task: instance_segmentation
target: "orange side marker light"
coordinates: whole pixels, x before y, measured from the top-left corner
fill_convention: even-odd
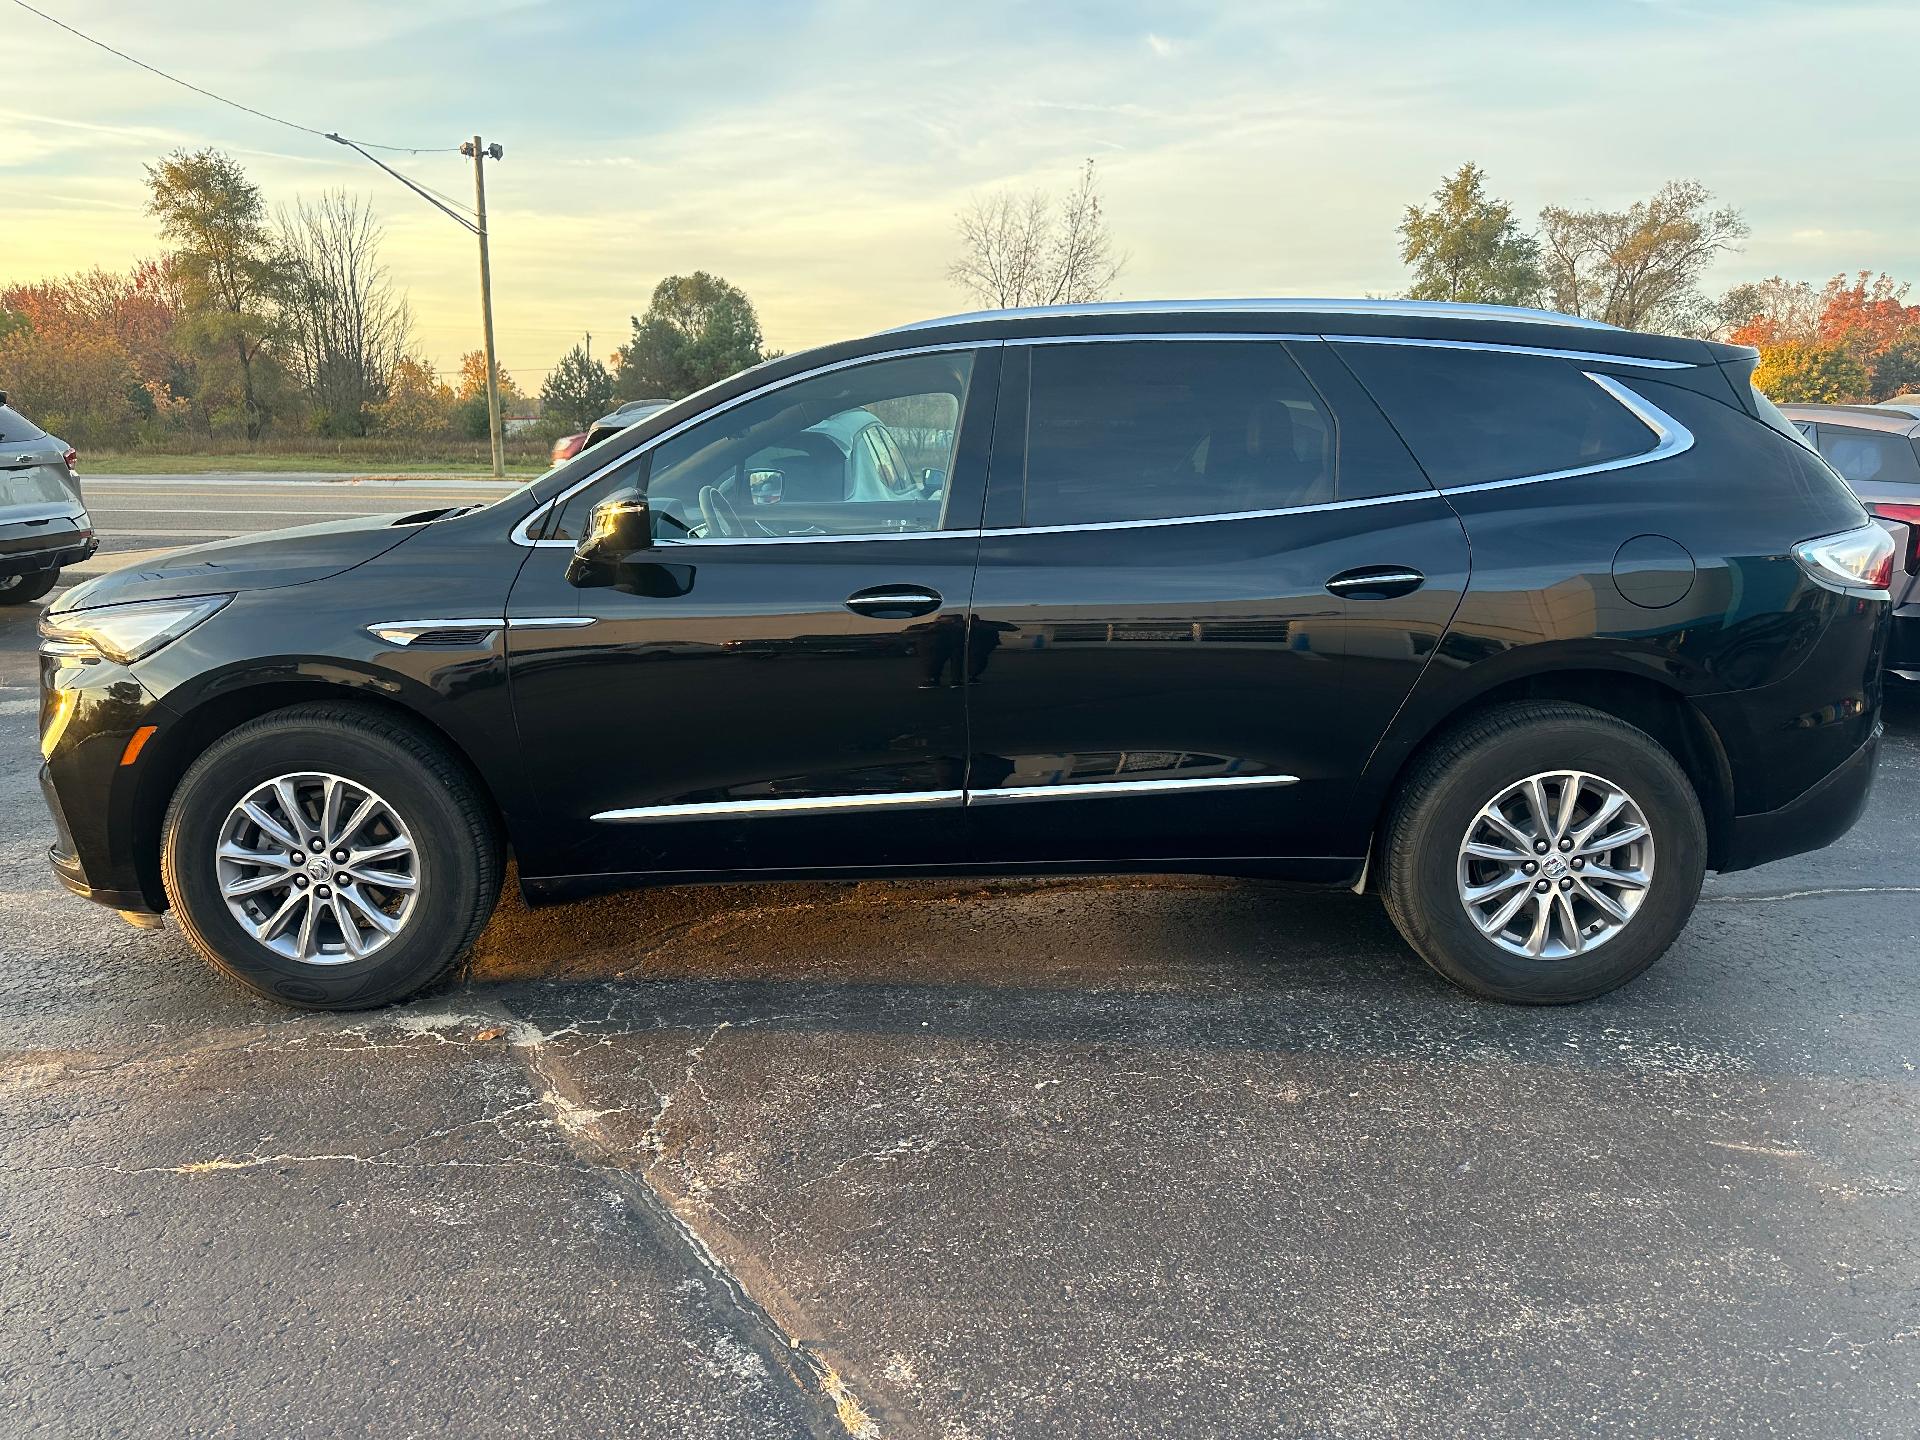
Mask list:
[[[155,725],[145,725],[137,729],[129,738],[119,763],[123,768],[134,764],[145,746],[157,730]]]

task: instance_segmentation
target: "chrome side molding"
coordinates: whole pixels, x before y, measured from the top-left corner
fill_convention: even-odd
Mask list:
[[[965,793],[961,789],[913,792],[812,797],[772,798],[736,801],[672,804],[607,810],[592,815],[594,821],[610,823],[640,823],[713,818],[743,818],[758,815],[789,815],[888,809],[956,807],[964,803]]]
[[[878,809],[922,809],[1068,799],[1100,798],[1172,792],[1185,793],[1296,784],[1298,776],[1276,774],[1219,776],[963,790],[944,790],[671,804],[613,809],[593,814],[593,821],[605,823],[651,823],[684,820],[851,812]]]
[[[967,805],[988,805],[1069,799],[1121,797],[1172,792],[1185,793],[1246,788],[1286,786],[1298,783],[1298,776],[1280,774],[1218,776],[1130,781],[1096,782],[1037,786],[988,788],[967,791]]]

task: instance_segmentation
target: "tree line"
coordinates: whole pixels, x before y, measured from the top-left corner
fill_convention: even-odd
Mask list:
[[[1755,381],[1776,402],[1869,403],[1920,389],[1920,305],[1907,305],[1908,285],[1869,270],[1834,275],[1821,286],[1780,276],[1737,284],[1715,297],[1704,288],[1704,276],[1715,259],[1738,251],[1750,228],[1737,208],[1715,205],[1711,192],[1694,180],[1670,180],[1649,198],[1617,210],[1544,207],[1535,230],[1525,229],[1509,204],[1488,194],[1483,170],[1468,162],[1441,183],[1426,205],[1409,205],[1398,228],[1402,260],[1412,272],[1409,298],[1538,306],[1626,327],[1755,345],[1762,354]]]
[[[172,152],[145,169],[147,205],[164,252],[121,271],[99,269],[52,279],[0,284],[0,384],[37,423],[77,444],[99,446],[321,436],[484,437],[488,427],[484,358],[473,350],[446,377],[414,350],[410,309],[381,258],[383,228],[364,200],[339,190],[274,209],[237,161],[215,149]],[[583,427],[621,398],[676,398],[768,357],[758,317],[744,292],[719,277],[697,273],[663,279],[610,365],[590,356],[583,341],[560,360],[539,391],[539,431],[552,435]],[[499,373],[500,393],[510,408],[533,408],[511,376]]]

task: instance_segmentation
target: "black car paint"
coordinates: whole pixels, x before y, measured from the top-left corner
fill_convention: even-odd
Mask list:
[[[618,587],[576,589],[563,579],[569,548],[513,545],[508,533],[542,503],[713,405],[815,367],[920,344],[974,342],[1011,375],[1027,336],[1059,334],[1061,320],[999,317],[853,342],[762,366],[664,411],[504,503],[468,514],[330,525],[172,556],[163,569],[105,577],[55,607],[238,590],[225,610],[134,667],[44,659],[47,786],[63,831],[55,865],[70,886],[127,909],[162,909],[155,844],[167,790],[198,749],[241,717],[291,700],[357,696],[412,713],[468,760],[497,804],[530,895],[662,880],[1020,870],[1196,870],[1351,884],[1397,777],[1422,742],[1466,706],[1573,673],[1677,698],[1697,743],[1719,867],[1735,868],[1824,842],[1856,816],[1870,779],[1887,605],[1814,583],[1786,553],[1793,542],[1861,524],[1860,508],[1818,460],[1753,419],[1741,356],[1704,342],[1505,321],[1221,313],[1204,317],[1208,333],[1392,335],[1616,352],[1697,367],[1654,371],[1602,362],[1692,429],[1695,448],[1657,463],[1543,483],[1263,519],[1040,535],[977,533],[1020,524],[1010,476],[1021,428],[1000,384],[997,423],[977,424],[987,390],[975,380],[944,534],[934,538],[758,547],[658,545]],[[1049,757],[1112,753],[1211,758],[1242,773],[1283,771],[1301,782],[1285,789],[993,806],[630,825],[594,822],[601,809],[730,798],[1037,784]],[[590,627],[495,627],[476,647],[401,649],[373,637],[369,623],[417,616],[594,619]],[[1667,536],[1690,556],[1680,597],[1657,609],[1627,601],[1614,577],[1624,548],[1639,535]],[[940,592],[936,615],[876,620],[843,608],[857,590],[909,582]],[[1335,574],[1370,565],[1411,565],[1427,578],[1410,596],[1341,599],[1324,588]],[[1089,315],[1071,321],[1085,334],[1187,333],[1192,315]],[[1300,345],[1321,384],[1338,384],[1337,346]],[[157,727],[137,764],[118,760],[140,726]]]

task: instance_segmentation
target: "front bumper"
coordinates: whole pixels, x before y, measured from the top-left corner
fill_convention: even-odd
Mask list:
[[[127,668],[106,660],[83,661],[41,656],[40,786],[56,832],[48,859],[57,878],[70,891],[115,909],[158,914],[166,905],[156,866],[141,863],[135,838],[148,831],[152,816],[142,807],[152,800],[140,783],[160,748],[151,742],[138,749],[136,761],[125,764],[130,740],[144,727],[155,726],[157,742],[174,721]]]
[[[1848,832],[1864,813],[1872,790],[1882,729],[1876,725],[1869,739],[1844,762],[1793,801],[1773,811],[1734,817],[1722,871],[1740,870],[1827,846]]]

